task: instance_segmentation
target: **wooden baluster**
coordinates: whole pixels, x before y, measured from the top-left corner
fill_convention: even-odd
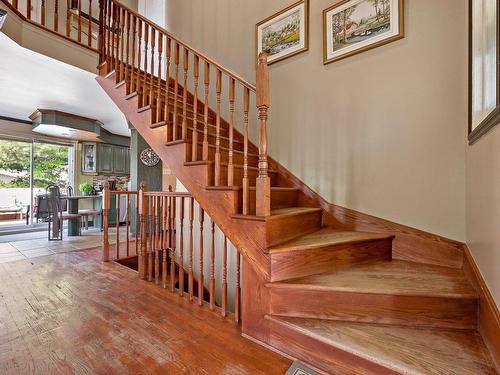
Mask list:
[[[106,0],[106,4],[105,8],[106,12],[106,27],[105,31],[106,37],[106,52],[107,72],[111,71],[111,43],[112,45],[111,38],[112,37],[111,30],[111,1],[107,0]]]
[[[116,215],[115,222],[116,234],[115,255],[116,259],[120,259],[120,229],[119,225],[120,211],[120,207],[119,202],[120,204],[120,197],[121,195],[118,191],[115,195],[116,199]]]
[[[42,26],[45,26],[46,22],[46,4],[45,0],[41,0],[41,18],[40,22]]]
[[[221,186],[221,164],[220,141],[220,137],[221,115],[221,102],[222,80],[222,71],[217,68],[216,81],[216,100],[217,104],[216,105],[216,139],[215,162],[215,186]]]
[[[249,111],[249,100],[250,90],[244,86],[243,112],[244,110],[244,150],[243,173],[243,183],[242,181],[243,189],[243,215],[249,215],[249,191],[248,168],[248,144],[249,138],[248,133]]]
[[[110,58],[111,66],[110,71],[111,71],[115,70],[115,66],[116,60],[115,51],[116,33],[115,35],[116,29],[116,4],[111,1],[110,0],[111,8],[111,18],[110,20],[111,22],[109,26],[110,30],[110,36],[111,40],[110,51],[111,56]]]
[[[139,258],[139,274],[140,278],[144,280],[146,279],[147,245],[147,215],[149,210],[148,205],[148,199],[145,195],[146,189],[146,184],[142,181],[139,193],[140,221],[140,228],[141,242]]]
[[[257,84],[256,101],[259,114],[260,126],[259,149],[259,175],[256,182],[256,216],[270,216],[271,206],[271,181],[268,172],[268,151],[267,128],[268,109],[270,105],[269,94],[269,70],[267,62],[267,54],[262,52],[259,56],[259,60],[257,68]]]
[[[147,106],[148,102],[148,89],[147,85],[148,81],[148,56],[149,34],[149,25],[146,23],[144,23],[144,78],[142,84],[141,108]]]
[[[27,14],[26,18],[31,20],[31,16],[32,8],[31,0],[27,0]]]
[[[227,238],[228,237],[224,236],[223,260],[222,281],[222,294],[221,315],[224,317],[228,316],[227,315]]]
[[[180,216],[179,220],[180,222],[179,239],[180,237],[179,244],[179,274],[178,272],[179,280],[179,295],[182,296],[184,295],[184,197],[180,197]]]
[[[194,89],[193,112],[193,120],[192,143],[192,161],[198,161],[198,133],[197,129],[198,119],[198,96],[199,74],[199,58],[196,54],[194,57],[193,76],[194,74]]]
[[[109,254],[110,250],[109,239],[109,218],[108,218],[110,206],[110,189],[109,184],[107,181],[104,185],[103,196],[103,252],[103,262],[109,262]]]
[[[170,110],[169,106],[170,94],[170,75],[171,53],[171,40],[167,35],[166,40],[166,74],[165,81],[166,79],[165,98],[165,106],[164,110],[165,114],[165,121],[167,125],[166,130],[166,140],[168,143],[171,139],[172,132],[170,131],[171,127],[169,123],[170,117]]]
[[[183,112],[182,117],[183,115],[182,126],[182,139],[187,141],[187,95],[188,91],[187,88],[188,80],[189,58],[189,53],[188,49],[184,47],[183,69],[184,73],[183,92]]]
[[[189,300],[192,301],[194,292],[193,287],[194,280],[193,279],[193,232],[194,210],[194,198],[190,196],[189,203],[189,255],[188,282]]]
[[[210,260],[211,258],[210,267],[210,274],[209,295],[209,307],[212,312],[215,308],[215,223],[212,219],[211,224],[211,239]]]
[[[200,228],[199,249],[199,264],[198,287],[198,305],[201,306],[203,305],[204,293],[204,287],[203,266],[203,261],[204,251],[203,247],[204,241],[203,237],[204,227],[204,210],[199,206],[199,224]]]
[[[160,122],[163,121],[162,116],[162,104],[161,100],[162,94],[162,65],[163,43],[163,33],[158,32],[158,77],[157,82],[156,107],[156,122]]]
[[[89,20],[88,25],[88,36],[87,45],[90,47],[92,47],[92,0],[89,0],[88,19]]]
[[[135,201],[134,199],[135,207],[135,255],[139,256],[139,233],[140,225],[139,227],[140,222],[139,211],[139,195],[135,195]]]
[[[155,283],[160,286],[160,211],[160,199],[159,195],[154,197],[155,211],[155,228],[154,232],[155,238],[154,236],[155,246]]]
[[[179,86],[178,82],[179,78],[180,46],[177,42],[174,42],[174,53],[175,51],[174,60],[174,75],[175,79],[174,90],[174,100],[173,123],[173,141],[177,140],[177,136],[178,130],[177,128],[178,124],[178,86]]]
[[[234,175],[233,154],[234,122],[235,100],[235,79],[231,77],[229,81],[229,94],[230,112],[229,135],[229,141],[228,164],[228,174],[227,178],[228,182],[228,186],[234,186]]]
[[[142,46],[142,20],[138,18],[138,38],[137,59],[138,63],[137,64],[137,72],[135,76],[135,90],[138,95],[139,95],[139,100],[140,98],[141,86],[141,79],[142,59],[142,55],[141,57],[142,51],[141,52]],[[140,100],[139,101],[140,104]]]
[[[155,69],[155,60],[156,38],[156,30],[151,26],[151,62],[150,83],[149,102],[151,109],[151,123],[156,123],[156,115],[155,98],[156,90],[154,85],[155,83],[155,79],[154,75]]]
[[[241,304],[240,301],[241,296],[240,277],[240,256],[239,252],[236,251],[236,268],[235,285],[236,283],[235,292],[235,299],[234,314],[234,318],[236,323],[239,323],[240,319]]]
[[[155,250],[153,238],[154,237],[153,233],[154,219],[154,210],[155,208],[154,203],[153,196],[149,196],[149,230],[148,241],[149,245],[148,260],[148,281],[153,281],[153,274],[154,252]]]
[[[67,0],[66,3],[67,7],[66,8],[66,36],[69,38],[71,35],[71,16],[72,16],[70,11],[71,9],[71,0]],[[109,8],[107,13],[108,15],[108,20],[107,24],[109,27],[110,23],[110,15],[111,1],[109,1],[108,4],[108,8]]]
[[[129,77],[129,79],[126,85],[126,91],[127,95],[136,90],[135,76],[136,72],[135,71],[136,67],[135,63],[136,57],[136,35],[137,19],[133,14],[132,17],[132,41],[131,50],[132,48],[131,55],[131,67]]]
[[[125,16],[125,11],[123,8],[119,8],[120,15],[119,26],[119,42],[118,46],[119,52],[119,58],[118,71],[116,75],[116,83],[122,82],[124,79],[124,71],[125,65],[124,60],[125,40],[124,36]]]
[[[175,269],[176,239],[176,198],[174,195],[171,202],[171,254],[170,259],[171,257],[170,272],[170,288],[171,292],[175,292],[175,276],[176,274]]]
[[[163,232],[162,241],[163,239],[162,246],[162,253],[163,257],[162,262],[162,286],[165,290],[167,287],[167,276],[168,270],[167,266],[168,248],[169,224],[168,217],[169,209],[168,207],[169,197],[163,195],[162,200],[162,213],[163,221],[162,219]]]
[[[130,30],[131,14],[127,11],[125,12],[126,18],[125,16],[124,22],[124,24],[126,20],[126,33],[125,54],[124,68],[123,77],[124,82],[125,80],[125,85],[127,94],[128,94],[127,89],[128,83],[129,85],[130,63]]]
[[[81,1],[83,0],[78,0],[78,25],[77,38],[78,42],[81,42],[82,24],[81,19]]]
[[[17,11],[18,7],[18,0],[13,0],[12,3],[12,5]]]
[[[210,66],[209,62],[205,61],[205,81],[204,79],[205,87],[204,113],[204,132],[202,148],[202,156],[203,160],[208,160],[208,124],[209,102],[209,95],[210,73]]]
[[[59,0],[54,0],[54,31],[58,32],[59,27],[58,22],[59,24],[58,18],[59,4]],[[16,1],[17,3],[17,0]],[[102,20],[101,21],[102,23]]]
[[[127,257],[130,256],[130,196],[128,193],[126,196],[126,223],[126,253]]]

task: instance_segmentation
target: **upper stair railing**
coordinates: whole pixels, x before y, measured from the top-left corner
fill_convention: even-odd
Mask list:
[[[252,84],[221,64],[182,41],[164,29],[115,0],[100,0],[100,23],[99,46],[101,70],[106,66],[105,72],[115,72],[116,82],[125,84],[127,95],[138,95],[138,110],[150,109],[153,127],[166,127],[167,143],[191,141],[192,149],[188,158],[192,163],[214,163],[214,186],[221,189],[240,187],[243,191],[242,214],[246,215],[254,212],[261,217],[270,215],[270,181],[268,157],[267,122],[269,103],[269,74],[266,53],[259,56],[257,70],[257,85]],[[249,142],[249,119],[254,117],[250,105],[253,101],[258,109],[259,128],[254,130],[259,133],[259,144],[258,157],[249,152],[252,146]],[[249,207],[251,186],[255,186],[255,209]],[[239,125],[242,130],[242,136],[234,130]],[[228,122],[223,119],[223,112],[227,114]],[[210,109],[212,101],[215,112]]]
[[[97,51],[99,26],[96,18],[98,15],[99,0],[1,0],[21,18],[29,22],[50,32],[55,33],[84,47]]]

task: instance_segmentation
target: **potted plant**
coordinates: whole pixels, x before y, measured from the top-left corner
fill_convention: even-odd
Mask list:
[[[79,185],[79,189],[83,196],[88,196],[93,189],[93,185],[89,183],[83,183]]]

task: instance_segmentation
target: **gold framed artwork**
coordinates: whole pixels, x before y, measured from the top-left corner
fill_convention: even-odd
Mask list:
[[[404,37],[404,0],[344,0],[323,11],[324,64],[331,63],[348,57],[389,43]]]
[[[257,56],[262,52],[268,53],[268,63],[271,64],[308,50],[309,26],[309,0],[302,0],[298,2],[262,21],[256,25],[256,42]]]

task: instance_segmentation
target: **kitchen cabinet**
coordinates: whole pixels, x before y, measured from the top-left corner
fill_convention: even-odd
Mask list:
[[[97,149],[97,159],[98,173],[115,174],[130,174],[130,151],[128,147],[105,144],[99,143]]]

